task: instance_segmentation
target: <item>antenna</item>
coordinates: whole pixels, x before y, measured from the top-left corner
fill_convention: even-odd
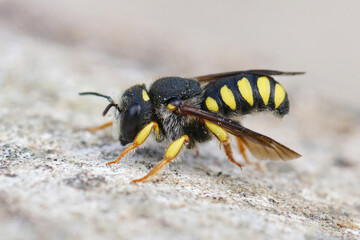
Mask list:
[[[119,107],[110,96],[107,96],[99,93],[93,92],[82,92],[78,94],[81,95],[93,95],[101,97],[106,98],[110,103],[105,109],[102,114],[104,117],[112,107],[116,107],[117,108],[119,112],[121,112]]]
[[[79,93],[79,95],[93,95],[105,98],[111,103],[114,103],[114,100],[109,96],[104,95],[99,93],[93,92],[81,92],[83,93]]]

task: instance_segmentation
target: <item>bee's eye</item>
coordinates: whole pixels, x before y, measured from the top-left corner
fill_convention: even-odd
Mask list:
[[[139,120],[138,118],[140,114],[141,110],[141,106],[137,103],[133,103],[127,110],[122,117],[120,130],[121,134],[120,139],[121,144],[124,145],[133,141],[139,129]]]

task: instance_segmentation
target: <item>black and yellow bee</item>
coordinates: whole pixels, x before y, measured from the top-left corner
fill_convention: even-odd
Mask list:
[[[129,152],[144,143],[153,130],[158,142],[168,139],[172,142],[166,150],[164,159],[145,176],[132,182],[142,182],[155,174],[176,157],[184,145],[188,148],[193,148],[196,144],[210,140],[213,135],[219,140],[224,147],[225,152],[230,161],[241,167],[243,166],[234,159],[229,140],[229,133],[236,136],[240,150],[245,162],[249,163],[245,151],[245,146],[257,159],[286,160],[299,158],[301,155],[272,139],[244,127],[232,118],[238,115],[248,114],[255,111],[270,111],[281,117],[289,112],[289,102],[287,94],[283,87],[270,76],[277,75],[291,75],[304,74],[300,72],[284,72],[268,70],[248,70],[214,74],[191,78],[169,77],[161,78],[155,81],[148,91],[144,84],[133,86],[124,92],[119,103],[115,103],[111,97],[92,92],[84,92],[79,95],[94,95],[106,98],[110,103],[103,112],[104,117],[113,106],[115,108],[114,121],[89,130],[93,131],[114,125],[120,133],[119,140],[122,145],[132,144],[123,150],[117,159],[106,164],[110,165],[118,162]],[[203,88],[200,83],[207,83]]]

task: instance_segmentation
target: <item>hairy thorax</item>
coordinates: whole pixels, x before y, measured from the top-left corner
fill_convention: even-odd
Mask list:
[[[188,147],[191,148],[195,146],[197,142],[203,142],[210,139],[210,134],[204,123],[195,117],[181,115],[175,112],[172,112],[167,109],[167,104],[161,104],[156,111],[156,115],[160,123],[160,127],[165,137],[172,141],[177,139],[184,135],[189,135],[190,141]],[[203,94],[199,95],[185,100],[183,101],[196,107],[200,107],[202,102]]]

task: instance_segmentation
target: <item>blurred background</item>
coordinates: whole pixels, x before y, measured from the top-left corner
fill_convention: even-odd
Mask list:
[[[268,115],[255,115],[244,118],[246,126],[276,139],[303,154],[304,158],[289,163],[285,169],[281,163],[266,164],[270,172],[260,173],[252,169],[236,173],[258,188],[266,187],[269,182],[276,183],[272,193],[287,195],[310,202],[314,205],[324,207],[313,220],[319,225],[295,229],[286,223],[272,233],[269,229],[256,236],[243,224],[243,231],[249,230],[249,237],[280,236],[285,233],[291,238],[298,239],[309,237],[320,238],[325,236],[340,237],[358,237],[360,220],[359,190],[360,162],[360,116],[359,97],[360,83],[357,70],[360,65],[360,32],[358,28],[360,2],[355,0],[345,1],[327,0],[311,1],[188,1],[176,1],[156,0],[151,1],[109,0],[104,1],[82,0],[42,1],[0,0],[0,81],[1,129],[4,134],[0,139],[3,147],[3,158],[11,161],[3,163],[4,181],[0,186],[5,197],[15,196],[30,208],[46,205],[41,199],[34,203],[29,202],[30,195],[23,195],[25,178],[8,152],[20,152],[16,159],[22,157],[20,149],[30,149],[39,163],[50,157],[56,159],[63,157],[79,162],[84,153],[84,146],[66,139],[84,138],[79,128],[103,123],[100,113],[106,103],[96,98],[78,98],[77,93],[83,91],[96,91],[118,97],[127,87],[137,83],[145,83],[149,86],[155,78],[171,75],[186,77],[228,71],[254,69],[271,69],[283,71],[306,71],[302,76],[277,78],[287,89],[291,103],[291,113],[281,121]],[[99,152],[94,153],[94,148],[99,139],[90,135],[85,135],[92,144],[87,145],[86,156],[93,156],[96,164],[103,166],[102,158],[113,159],[119,149],[118,143],[108,146],[112,139],[101,135]],[[2,223],[12,222],[13,235],[19,227],[24,227],[13,214],[7,215],[3,211]],[[61,230],[56,228],[55,223],[48,229],[56,229],[60,232],[56,237],[73,236],[69,226]],[[126,182],[140,173],[133,172],[119,177],[118,181]],[[205,235],[188,228],[188,238],[201,238]],[[232,166],[220,166],[211,169],[216,172],[222,169],[232,175]],[[88,217],[86,208],[78,210],[81,221]],[[189,161],[183,166],[175,166],[185,174],[190,171],[186,166]],[[55,213],[42,221],[47,222],[59,217]],[[206,158],[222,156],[207,154],[206,149],[202,152]],[[42,233],[47,227],[36,229],[36,219],[32,228]],[[183,237],[180,230],[170,224],[173,231]],[[19,186],[18,192],[12,192],[8,186]],[[16,144],[19,149],[6,148],[7,144]],[[11,180],[6,174],[14,174],[20,177]],[[348,224],[336,225],[344,217]],[[113,237],[106,226],[102,226],[104,232]],[[72,169],[67,175],[76,174],[79,169]],[[210,224],[213,233],[222,233]],[[243,220],[246,224],[254,222],[252,218]],[[28,230],[36,237],[45,235],[37,235],[35,230]],[[59,172],[58,179],[64,179],[64,174]],[[8,229],[0,227],[0,231],[8,233]],[[260,180],[253,180],[252,175],[259,176]],[[215,142],[207,146],[217,148]],[[201,178],[201,171],[194,174]],[[21,207],[14,207],[22,213]],[[313,232],[309,236],[303,232]],[[63,210],[70,206],[63,205]]]
[[[221,4],[216,1],[197,2],[189,1],[173,2],[165,1],[107,1],[103,2],[87,0],[71,1],[6,1],[2,0],[0,6],[2,24],[6,27],[21,31],[33,36],[76,48],[94,48],[110,56],[125,58],[151,70],[152,74],[173,74],[190,75],[237,69],[260,68],[271,68],[289,70],[304,70],[308,73],[303,88],[310,90],[322,90],[316,94],[331,94],[343,104],[351,100],[351,96],[356,95],[357,87],[350,87],[356,78],[355,72],[360,54],[358,46],[360,35],[355,26],[359,19],[357,12],[358,6],[356,1],[341,2],[337,1],[318,1],[310,4],[305,2],[265,1],[255,3],[250,1],[227,1]]]

